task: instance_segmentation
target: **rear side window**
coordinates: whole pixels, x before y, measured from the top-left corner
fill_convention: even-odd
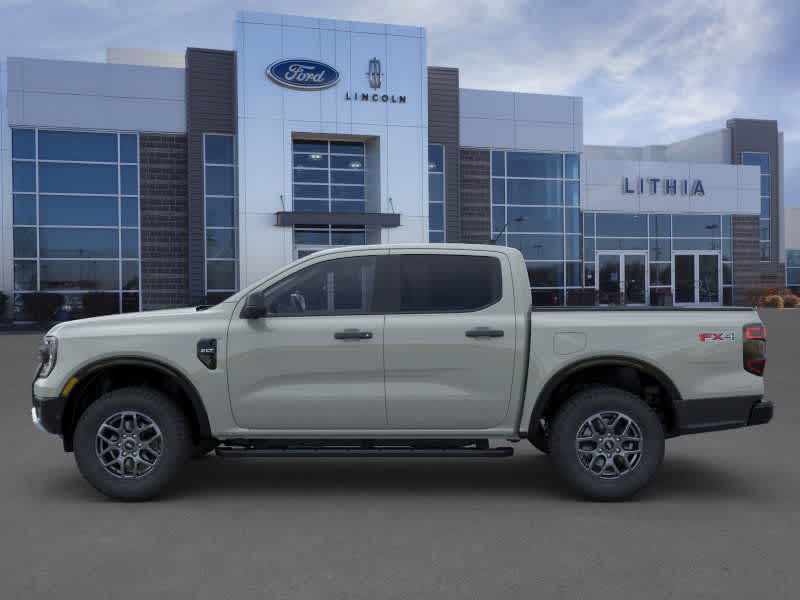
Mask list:
[[[496,257],[435,254],[404,254],[385,257],[378,263],[382,287],[378,293],[380,304],[385,307],[385,312],[402,313],[467,312],[482,309],[499,301],[502,295],[502,279],[500,262]]]

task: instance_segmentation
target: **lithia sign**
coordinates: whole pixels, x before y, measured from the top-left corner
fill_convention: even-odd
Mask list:
[[[660,191],[665,195],[680,195],[703,196],[705,194],[703,185],[700,179],[691,180],[687,179],[661,178],[650,177],[648,178],[635,178],[623,177],[622,184],[622,192],[625,194],[631,194],[644,195],[646,190],[648,194],[655,194]]]
[[[274,82],[285,87],[298,90],[322,90],[335,86],[340,80],[340,74],[338,70],[327,64],[319,61],[308,59],[282,59],[271,64],[267,69],[267,76]],[[381,64],[379,58],[375,57],[369,61],[368,70],[365,74],[372,92],[346,91],[344,97],[346,101],[362,102],[393,103],[406,104],[406,96],[382,93],[376,92],[382,87],[384,75],[381,69]]]

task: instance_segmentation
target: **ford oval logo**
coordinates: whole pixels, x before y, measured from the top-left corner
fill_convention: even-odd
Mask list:
[[[325,89],[335,85],[340,80],[340,74],[336,69],[329,65],[318,61],[305,59],[287,59],[274,62],[267,68],[267,75],[278,84],[294,89],[313,90]]]

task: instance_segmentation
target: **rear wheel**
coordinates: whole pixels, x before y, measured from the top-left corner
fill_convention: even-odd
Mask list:
[[[550,453],[560,475],[575,491],[593,500],[610,501],[627,499],[648,484],[654,477],[663,459],[664,451],[664,428],[658,416],[641,398],[621,389],[604,386],[595,386],[574,394],[559,410],[553,422],[549,440]]]
[[[191,455],[192,449],[191,431],[184,415],[169,397],[158,391],[145,387],[130,387],[109,392],[92,403],[80,417],[74,434],[74,451],[77,464],[84,477],[97,489],[112,498],[127,501],[139,501],[153,498],[167,486]]]

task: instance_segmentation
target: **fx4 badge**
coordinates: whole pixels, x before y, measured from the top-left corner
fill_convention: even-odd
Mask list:
[[[702,343],[710,343],[714,344],[727,343],[734,343],[735,339],[735,335],[733,331],[724,331],[720,332],[705,332],[699,333],[699,341]]]

